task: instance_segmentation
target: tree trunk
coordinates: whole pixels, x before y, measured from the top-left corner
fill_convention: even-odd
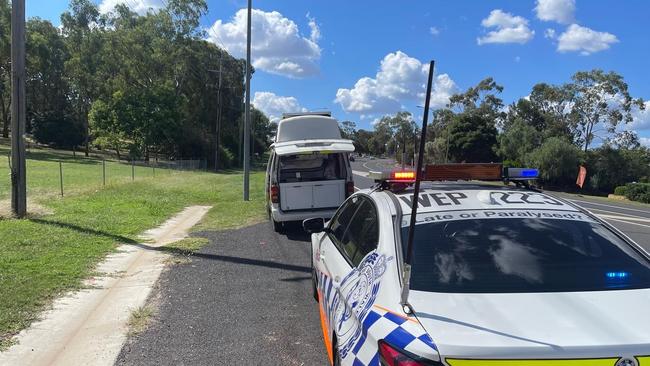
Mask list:
[[[1,103],[0,107],[2,111],[3,125],[2,135],[5,139],[9,137],[9,127],[10,121],[6,108],[4,98],[0,98],[1,102]]]

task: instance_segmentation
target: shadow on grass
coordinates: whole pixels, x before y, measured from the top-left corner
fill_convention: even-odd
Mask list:
[[[136,246],[145,250],[150,250],[186,256],[189,256],[222,262],[263,267],[305,273],[311,273],[311,267],[280,263],[271,261],[213,254],[197,252],[192,250],[169,247],[157,247],[138,242],[128,237],[113,234],[98,230],[87,228],[72,224],[62,222],[37,219],[31,219],[30,221],[40,224],[54,226],[73,230],[81,233],[94,235],[109,238],[120,243]]]
[[[135,244],[138,242],[128,237],[113,234],[102,231],[84,227],[68,223],[61,222],[57,221],[46,220],[34,218],[29,220],[29,221],[40,224],[47,225],[73,230],[81,233],[104,237],[117,241],[121,243],[131,244]]]

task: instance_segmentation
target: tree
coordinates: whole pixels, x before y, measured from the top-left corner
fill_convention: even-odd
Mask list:
[[[645,107],[642,99],[633,99],[628,90],[628,86],[621,75],[614,72],[606,73],[598,69],[586,72],[579,72],[574,75],[570,87],[572,95],[572,114],[577,141],[584,147],[584,151],[587,151],[596,136],[596,127],[601,126],[608,134],[616,134],[616,129],[621,123],[625,124],[632,121],[632,109],[634,105],[641,110]]]
[[[542,134],[536,129],[522,119],[517,119],[511,124],[509,124],[507,129],[498,136],[498,151],[499,155],[507,165],[523,167],[528,159],[528,155],[534,150],[540,146],[542,142]]]
[[[79,125],[70,115],[66,115],[57,111],[47,111],[49,112],[39,113],[33,116],[32,123],[32,129],[33,135],[36,141],[56,147],[72,149],[82,144],[85,139],[84,130],[83,126]]]
[[[85,153],[88,157],[90,133],[88,119],[88,115],[92,102],[98,98],[101,81],[97,77],[97,71],[101,53],[102,43],[102,32],[98,7],[89,0],[71,0],[69,7],[70,11],[63,13],[61,17],[62,29],[71,56],[65,63],[66,73],[73,90],[72,97],[77,118],[85,128]]]
[[[351,121],[343,121],[339,123],[339,128],[341,132],[342,137],[345,139],[354,139],[354,138],[356,131],[356,123],[355,123]]]
[[[27,52],[26,67],[26,98],[27,120],[31,121],[38,117],[39,122],[43,124],[43,118],[53,118],[60,123],[67,123],[74,124],[74,126],[60,126],[64,130],[76,131],[79,127],[71,113],[72,109],[70,103],[70,91],[65,75],[65,62],[70,58],[66,45],[57,28],[52,25],[49,21],[45,21],[38,18],[28,20],[26,27],[27,31],[26,48]]]
[[[502,121],[505,117],[505,113],[502,111],[503,107],[503,101],[496,95],[503,91],[503,86],[498,84],[490,77],[479,82],[476,86],[470,88],[463,93],[452,95],[448,107],[458,113],[475,113],[490,119],[495,123]]]
[[[449,156],[451,161],[472,163],[481,162],[492,162],[496,160],[496,155],[494,149],[497,142],[497,130],[493,122],[490,118],[477,113],[468,112],[455,115],[449,127]]]
[[[573,187],[577,175],[580,156],[580,150],[569,141],[558,137],[551,137],[544,142],[541,146],[529,155],[527,165],[537,167],[540,171],[540,177],[542,182],[550,186],[559,187]]]
[[[371,140],[373,136],[373,132],[361,129],[356,131],[353,140],[356,152],[364,154],[367,154],[372,152],[371,144]]]

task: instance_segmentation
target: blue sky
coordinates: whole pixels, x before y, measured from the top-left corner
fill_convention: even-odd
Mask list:
[[[274,116],[286,110],[328,108],[340,119],[351,119],[363,128],[371,128],[372,120],[404,108],[418,117],[422,114],[416,106],[422,104],[427,60],[436,59],[437,73],[434,105],[441,106],[450,93],[468,88],[489,75],[506,88],[501,96],[508,103],[528,94],[537,82],[564,83],[577,71],[598,68],[616,71],[625,77],[633,96],[650,100],[650,75],[648,68],[650,53],[649,2],[644,0],[611,1],[597,0],[574,0],[442,1],[424,0],[402,1],[352,1],[330,0],[274,1],[254,1],[253,62],[257,70],[252,82],[252,91],[257,107]],[[203,20],[209,39],[238,56],[243,56],[246,1],[237,0],[208,1],[209,12]],[[58,24],[60,13],[68,6],[66,1],[30,0],[26,3],[28,16],[40,16]],[[163,4],[165,0],[96,0],[106,10],[118,2],[124,2],[140,11]],[[637,121],[630,127],[650,139],[650,111],[636,113]]]

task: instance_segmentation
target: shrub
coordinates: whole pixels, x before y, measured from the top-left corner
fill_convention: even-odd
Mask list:
[[[650,183],[630,183],[625,186],[626,188],[626,192],[625,196],[629,199],[635,201],[650,203]]]
[[[235,164],[235,158],[233,153],[227,148],[220,144],[219,149],[219,165],[221,169],[225,169],[232,168]]]
[[[614,193],[615,195],[624,196],[626,195],[627,191],[627,187],[625,186],[619,186],[615,188]]]
[[[85,132],[84,127],[69,116],[58,114],[60,113],[43,113],[35,116],[31,122],[33,135],[37,142],[50,145],[61,148],[71,148],[83,144],[85,137]]]
[[[557,187],[572,187],[575,181],[577,175],[580,152],[573,144],[561,138],[553,137],[545,141],[540,147],[529,154],[528,159],[528,165],[536,167],[540,170],[540,177],[543,183]]]

